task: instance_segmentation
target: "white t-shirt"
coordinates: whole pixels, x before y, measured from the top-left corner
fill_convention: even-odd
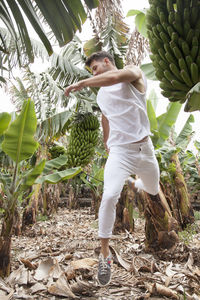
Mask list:
[[[145,136],[151,135],[150,128],[149,120],[147,115],[146,104],[146,93],[142,93],[137,90],[131,83],[124,82],[116,84],[110,86],[102,87],[100,89],[97,96],[97,102],[102,112],[108,120],[110,129],[107,144],[108,147],[127,144],[135,142],[142,140]],[[146,86],[146,79],[145,84]]]

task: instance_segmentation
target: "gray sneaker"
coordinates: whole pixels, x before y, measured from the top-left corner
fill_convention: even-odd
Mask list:
[[[100,286],[106,286],[110,283],[111,277],[111,254],[106,258],[101,254],[100,253],[99,260],[98,271],[97,278]]]

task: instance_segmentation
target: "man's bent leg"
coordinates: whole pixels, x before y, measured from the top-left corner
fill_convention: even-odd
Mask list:
[[[159,190],[159,186],[160,172],[158,163],[156,158],[154,154],[150,155],[150,156],[144,152],[143,154],[142,152],[142,161],[140,165],[140,169],[139,169],[137,174],[139,178],[135,180],[134,184],[137,189],[143,190],[152,195],[154,195],[158,194]]]

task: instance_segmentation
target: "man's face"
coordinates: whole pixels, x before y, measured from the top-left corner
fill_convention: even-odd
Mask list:
[[[90,66],[92,73],[95,76],[101,74],[109,70],[109,63],[108,59],[105,58],[101,60],[96,61],[98,60],[93,60]]]

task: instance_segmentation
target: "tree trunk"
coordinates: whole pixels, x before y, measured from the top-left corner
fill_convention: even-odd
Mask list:
[[[11,239],[13,226],[14,214],[12,210],[9,210],[7,211],[2,224],[2,227],[0,239],[0,277],[5,277],[9,276],[11,268]]]
[[[146,248],[149,249],[151,248],[156,249],[163,249],[170,248],[178,242],[178,237],[176,233],[178,230],[178,223],[172,215],[170,208],[162,191],[162,189],[158,194],[154,196],[144,192],[142,192],[145,200],[145,222]]]
[[[55,212],[56,212],[58,208],[58,204],[60,201],[60,189],[59,184],[50,184],[44,183],[41,197],[43,204],[42,202],[42,207],[41,207],[43,215],[48,216],[49,216]]]
[[[22,220],[22,231],[24,230],[26,226],[31,225],[35,223],[36,223],[36,217],[38,209],[38,199],[41,193],[41,184],[35,184],[37,185],[33,185],[32,189],[33,189],[32,195],[29,201],[29,203],[25,209],[23,213]]]
[[[0,240],[0,277],[4,278],[5,277],[9,276],[11,268],[11,237],[2,237],[1,235]]]
[[[134,202],[132,197],[130,197],[129,190],[127,185],[125,185],[122,191],[116,207],[116,218],[113,232],[116,233],[122,230],[126,230],[125,229],[131,232],[135,231],[134,230],[134,225],[133,210]]]
[[[180,219],[180,224],[183,229],[189,224],[193,223],[194,221],[194,215],[192,207],[190,201],[186,183],[183,175],[177,152],[171,157],[171,161],[175,164],[176,170],[174,174],[174,180],[176,196],[178,209],[179,209]]]
[[[102,196],[101,194],[94,192],[96,191],[91,190],[92,201],[91,206],[91,210],[94,212],[95,216],[95,221],[98,217],[98,214],[101,201]]]

